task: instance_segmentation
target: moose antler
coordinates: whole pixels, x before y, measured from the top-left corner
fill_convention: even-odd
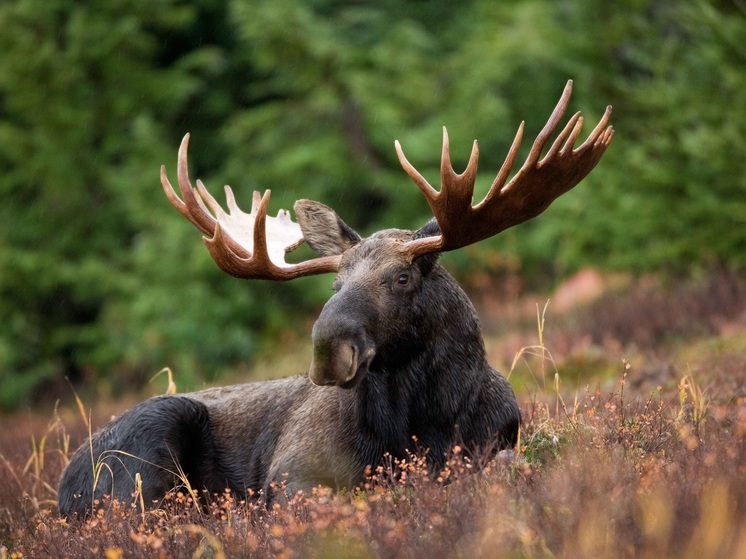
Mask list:
[[[406,158],[398,141],[394,144],[402,167],[424,194],[440,229],[439,235],[416,239],[402,245],[402,251],[412,260],[423,254],[453,250],[480,241],[540,214],[558,197],[578,184],[597,164],[613,137],[613,128],[608,124],[611,113],[610,105],[588,138],[580,147],[573,149],[584,122],[579,112],[572,116],[543,158],[539,159],[547,142],[558,126],[568,106],[572,91],[570,79],[548,121],[537,137],[524,164],[511,180],[505,184],[514,164],[523,135],[524,123],[520,125],[508,154],[489,191],[481,202],[472,207],[479,152],[476,140],[466,169],[461,175],[456,173],[451,164],[448,134],[444,127],[441,163],[441,190],[437,192]],[[300,226],[292,221],[288,212],[281,209],[276,218],[266,217],[271,191],[267,189],[262,196],[254,191],[251,212],[246,213],[239,209],[230,186],[225,188],[229,212],[225,212],[198,179],[196,188],[192,187],[188,173],[187,151],[189,138],[187,133],[179,147],[177,176],[182,198],[178,196],[167,178],[165,166],[161,166],[161,180],[165,193],[175,208],[205,234],[204,241],[213,258],[221,269],[236,277],[280,280],[338,271],[340,255],[319,257],[296,264],[286,264],[284,256],[304,241]]]
[[[340,256],[331,256],[316,258],[296,264],[285,263],[284,255],[299,246],[304,239],[299,225],[291,220],[289,212],[281,209],[276,218],[266,217],[271,193],[268,189],[262,196],[254,190],[250,213],[245,213],[237,206],[233,192],[229,186],[225,186],[225,190],[229,212],[225,212],[199,179],[195,190],[189,179],[187,153],[189,134],[185,134],[179,149],[177,173],[178,183],[182,198],[178,196],[167,178],[165,166],[161,166],[161,182],[167,197],[175,208],[205,234],[204,241],[211,255],[220,268],[230,274],[240,278],[287,280],[302,276],[332,272],[337,270]]]
[[[572,91],[572,80],[570,80],[548,121],[537,137],[524,164],[506,186],[505,182],[514,164],[523,135],[524,123],[520,125],[508,154],[489,191],[481,202],[472,207],[472,201],[479,154],[478,145],[475,139],[466,170],[461,174],[455,173],[451,164],[448,134],[444,126],[441,165],[441,190],[437,192],[407,160],[397,140],[395,146],[402,167],[423,193],[439,226],[440,235],[408,241],[402,248],[412,259],[427,253],[449,251],[483,240],[540,214],[558,197],[578,184],[597,164],[613,137],[613,128],[608,124],[611,114],[611,106],[607,106],[605,113],[586,141],[576,149],[572,149],[584,123],[580,111],[572,116],[543,159],[539,160],[543,148],[558,126],[568,106]]]

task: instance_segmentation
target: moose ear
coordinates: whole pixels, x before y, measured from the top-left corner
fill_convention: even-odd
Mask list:
[[[415,239],[436,236],[442,234],[438,223],[435,218],[433,218],[415,232]]]
[[[294,205],[294,210],[305,240],[314,251],[321,256],[337,255],[341,254],[356,244],[361,240],[360,235],[346,224],[342,220],[332,209],[325,205],[311,200],[304,199],[296,201]]]

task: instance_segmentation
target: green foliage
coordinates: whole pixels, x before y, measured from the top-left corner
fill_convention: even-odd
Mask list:
[[[730,9],[700,0],[684,5],[673,2],[640,2],[640,17],[625,18],[621,10],[612,19],[620,38],[611,61],[614,78],[606,87],[614,87],[617,142],[604,165],[604,173],[593,177],[593,187],[580,189],[584,207],[580,212],[585,225],[579,230],[573,225],[574,236],[557,254],[571,261],[586,262],[586,253],[610,266],[637,270],[662,269],[678,272],[723,263],[743,268],[746,243],[746,207],[743,200],[746,189],[746,161],[738,155],[746,150],[746,120],[738,116],[744,114],[746,75],[741,71],[746,57],[746,15],[734,6]]]
[[[5,327],[0,338],[0,405],[12,405],[43,380],[68,375],[74,379],[101,373],[111,376],[121,369],[129,381],[148,355],[148,344],[131,363],[126,359],[128,346],[116,339],[118,321],[124,322],[126,329],[135,330],[138,304],[130,304],[147,289],[154,270],[139,269],[141,249],[153,235],[164,235],[166,227],[155,209],[158,161],[171,154],[167,130],[161,123],[179,119],[193,96],[198,96],[205,80],[195,58],[212,47],[185,52],[181,61],[161,67],[159,43],[193,26],[199,11],[166,1],[156,3],[126,0],[82,5],[71,2],[9,2],[0,7],[0,27],[13,30],[0,38],[3,62],[0,66],[0,192],[5,203],[0,207],[0,307]],[[140,342],[146,329],[140,325]],[[116,311],[131,306],[124,315]],[[173,331],[179,319],[173,316]]]
[[[585,1],[358,2],[282,0],[150,0],[72,1],[8,0],[0,6],[0,36],[0,196],[0,407],[16,405],[61,377],[104,381],[113,389],[140,382],[167,364],[194,384],[251,359],[267,338],[296,323],[326,298],[329,278],[310,278],[278,286],[262,282],[242,284],[216,270],[192,227],[167,205],[158,185],[158,167],[164,162],[173,176],[178,140],[192,131],[190,166],[215,192],[222,183],[232,184],[245,204],[252,189],[273,188],[273,211],[303,196],[326,202],[363,233],[386,227],[418,227],[429,218],[427,207],[396,162],[392,140],[399,138],[409,158],[433,182],[437,182],[442,124],[449,127],[455,167],[465,165],[472,139],[479,138],[482,157],[476,195],[484,194],[501,163],[519,121],[525,118],[527,139],[541,129],[567,78],[575,78],[573,106],[595,122],[608,102],[614,106],[615,141],[598,169],[576,190],[560,199],[545,216],[448,258],[463,273],[509,269],[539,283],[589,264],[606,268],[679,273],[719,265],[741,268],[745,265],[746,113],[746,15],[738,3],[699,0],[683,3],[665,0]]]

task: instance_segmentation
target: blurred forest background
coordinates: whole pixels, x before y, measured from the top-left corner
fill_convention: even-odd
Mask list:
[[[691,278],[718,269],[741,271],[746,267],[746,4],[740,0],[524,0],[402,1],[280,0],[3,0],[0,15],[0,409],[26,405],[69,379],[118,391],[141,384],[166,365],[196,384],[250,363],[289,327],[303,326],[329,295],[330,277],[308,278],[284,284],[236,281],[214,266],[195,229],[168,204],[157,178],[162,163],[174,178],[178,143],[191,131],[190,170],[214,192],[229,183],[247,207],[254,189],[273,188],[273,213],[303,196],[331,204],[346,221],[364,234],[386,227],[416,228],[430,218],[426,203],[397,163],[392,141],[399,139],[416,167],[437,184],[442,125],[449,127],[455,168],[465,165],[474,137],[481,143],[479,189],[485,192],[505,156],[519,121],[528,121],[524,153],[550,113],[569,77],[576,81],[570,111],[583,110],[587,120],[584,138],[609,103],[614,106],[615,141],[598,167],[582,185],[558,200],[544,216],[447,258],[459,277],[519,275],[526,286],[544,288],[589,264],[604,270]]]

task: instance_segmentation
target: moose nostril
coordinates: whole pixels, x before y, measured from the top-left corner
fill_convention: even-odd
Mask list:
[[[348,340],[340,340],[336,343],[319,343],[315,344],[309,373],[309,377],[313,383],[321,386],[338,385],[344,384],[353,378],[357,371],[361,352],[355,343]]]

